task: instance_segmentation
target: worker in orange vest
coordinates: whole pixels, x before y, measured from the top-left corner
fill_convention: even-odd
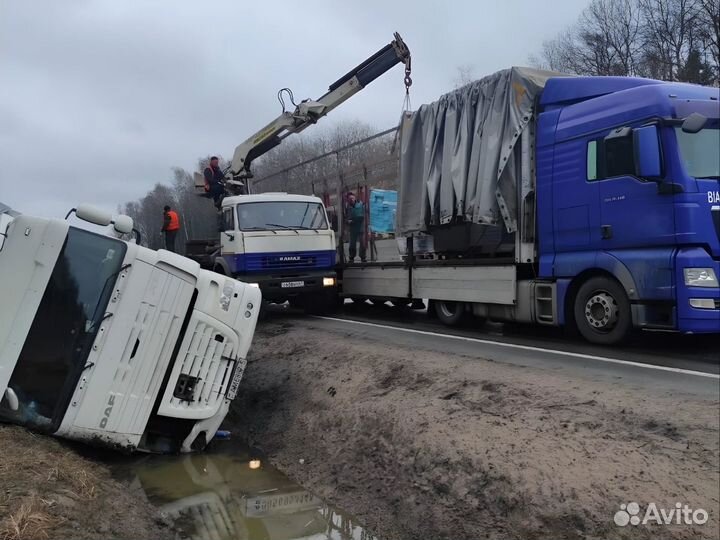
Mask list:
[[[166,249],[175,253],[175,239],[180,228],[180,223],[178,215],[171,207],[166,205],[164,208],[164,222],[162,230],[165,234],[165,239]]]

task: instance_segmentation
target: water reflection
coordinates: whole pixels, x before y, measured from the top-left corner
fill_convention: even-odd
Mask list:
[[[245,456],[232,456],[221,454],[200,454],[169,457],[151,456],[133,465],[134,483],[143,489],[151,502],[174,521],[181,533],[179,538],[190,540],[379,540],[362,528],[354,518],[331,506],[293,482],[263,461]]]

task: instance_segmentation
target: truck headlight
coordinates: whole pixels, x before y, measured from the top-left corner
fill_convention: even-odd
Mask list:
[[[686,286],[690,286],[712,288],[716,288],[719,286],[717,276],[712,268],[684,268],[684,280]]]
[[[324,277],[323,280],[323,286],[326,287],[330,287],[335,285],[335,281],[336,281],[334,277]]]
[[[248,283],[246,284],[250,287],[256,288],[260,288],[260,287],[259,283]]]

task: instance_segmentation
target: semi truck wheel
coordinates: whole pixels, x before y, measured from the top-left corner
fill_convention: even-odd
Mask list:
[[[588,342],[604,345],[612,345],[620,343],[628,337],[632,328],[632,318],[629,300],[622,286],[610,278],[599,276],[590,279],[581,286],[576,296],[574,304],[574,315],[577,329]]]
[[[466,315],[465,304],[462,302],[440,301],[434,301],[433,303],[437,317],[444,325],[453,326],[458,325]]]

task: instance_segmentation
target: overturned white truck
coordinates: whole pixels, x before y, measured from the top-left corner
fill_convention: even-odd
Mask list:
[[[212,439],[228,411],[242,377],[261,302],[261,291],[231,278],[201,269],[197,263],[168,251],[156,251],[111,236],[68,225],[68,221],[20,215],[0,203],[0,413],[0,421],[23,425],[49,434],[129,451],[166,452],[188,452],[202,449]],[[88,207],[77,207],[76,216],[97,225],[114,225],[115,237],[132,232],[132,220],[125,215],[117,219]]]

